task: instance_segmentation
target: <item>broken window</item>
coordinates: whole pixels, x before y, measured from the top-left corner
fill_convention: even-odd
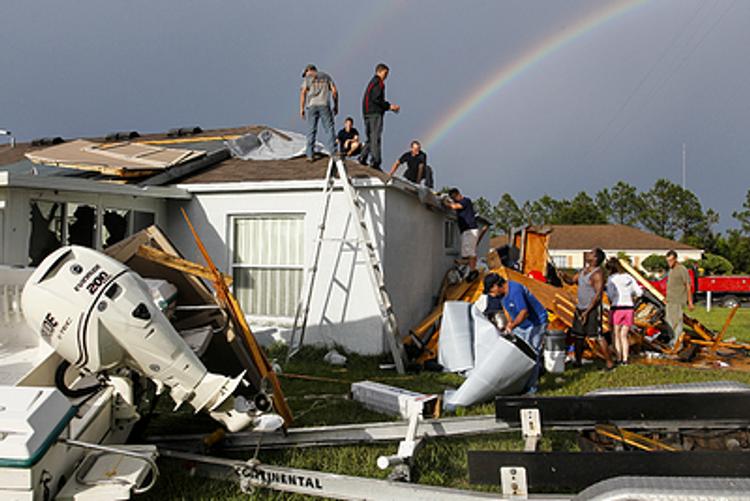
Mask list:
[[[300,215],[273,214],[269,215],[246,216],[233,218],[233,254],[232,267],[234,283],[234,291],[244,311],[253,316],[276,317],[293,317],[302,285],[304,265],[304,216]]]
[[[130,210],[106,208],[104,211],[102,220],[101,239],[102,248],[105,248],[122,240],[130,234],[129,230],[131,214]]]
[[[72,203],[66,203],[66,210],[67,242],[70,245],[78,245],[91,248],[95,248],[96,225],[96,206],[86,204]]]
[[[49,254],[61,246],[64,239],[63,215],[65,210],[65,204],[61,203],[36,200],[31,200],[30,205],[31,233],[29,243],[29,266],[36,266]]]
[[[133,234],[152,225],[155,223],[155,216],[153,212],[149,212],[133,211]]]

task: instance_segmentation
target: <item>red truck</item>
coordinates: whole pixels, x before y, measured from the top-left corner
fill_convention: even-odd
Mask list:
[[[694,299],[706,299],[708,292],[711,292],[711,301],[717,303],[724,307],[733,307],[739,304],[743,300],[750,300],[750,276],[698,276],[693,268],[688,268],[693,283]],[[651,284],[663,294],[666,294],[667,276],[659,280],[650,281]]]

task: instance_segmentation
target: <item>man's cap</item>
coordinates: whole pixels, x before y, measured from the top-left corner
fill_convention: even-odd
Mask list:
[[[302,77],[305,77],[306,73],[310,70],[312,70],[317,71],[317,67],[313,64],[308,64],[305,68],[303,72]]]
[[[499,274],[495,273],[491,273],[484,277],[483,283],[485,292],[489,292],[494,285],[498,285],[502,286],[505,282],[505,281]]]

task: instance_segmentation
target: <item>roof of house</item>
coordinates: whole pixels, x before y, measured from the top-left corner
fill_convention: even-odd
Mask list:
[[[273,181],[306,180],[324,179],[328,160],[320,159],[310,164],[303,157],[286,160],[243,160],[231,157],[227,154],[219,158],[213,163],[210,157],[195,169],[184,169],[184,175],[176,170],[175,175],[165,178],[171,184],[198,184]],[[224,140],[249,133],[257,133],[269,127],[258,125],[249,125],[240,127],[206,130],[199,133],[177,138],[164,133],[143,134],[131,140],[138,143],[145,142],[171,148],[193,149],[202,150],[210,153],[225,149]],[[33,165],[24,155],[50,146],[33,146],[29,143],[16,143],[14,149],[7,145],[0,145],[0,167],[28,171]],[[105,177],[92,172],[43,165],[35,166],[40,175],[60,175],[97,179]],[[369,177],[387,181],[387,175],[381,171],[364,166],[354,161],[347,161],[347,170],[350,176],[357,178]],[[152,183],[143,178],[133,179],[127,181],[145,184],[164,184],[159,177],[159,181]],[[106,142],[105,137],[89,138],[94,143]],[[275,131],[284,136],[283,132]]]
[[[700,250],[689,245],[662,237],[646,231],[626,225],[616,224],[607,224],[603,225],[547,225],[552,230],[548,247],[552,250],[585,250],[599,247],[603,249],[622,250]],[[506,244],[508,240],[506,235],[491,239],[491,246],[496,248]]]
[[[195,146],[191,143],[207,142],[208,139],[220,138],[226,136],[233,136],[240,135],[252,132],[257,133],[267,127],[256,125],[250,125],[239,127],[212,129],[203,131],[199,133],[177,138],[170,136],[168,132],[142,134],[138,137],[133,139],[134,142],[173,141],[180,141],[172,146],[182,148],[191,148]],[[26,160],[25,153],[43,149],[49,145],[41,146],[32,145],[31,142],[19,142],[12,148],[9,143],[0,145],[0,166],[6,166],[17,162]],[[87,139],[94,142],[106,142],[106,137],[92,137]],[[222,142],[216,140],[216,146],[221,148]]]
[[[274,181],[301,180],[310,180],[323,179],[326,173],[328,162],[327,156],[310,163],[304,158],[297,158],[286,160],[268,160],[258,161],[230,158],[178,180],[178,184],[189,184]],[[347,160],[346,165],[350,177],[374,177],[384,181],[388,178],[384,172],[363,166],[355,161]]]

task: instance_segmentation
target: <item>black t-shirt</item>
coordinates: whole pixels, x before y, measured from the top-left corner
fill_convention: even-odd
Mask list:
[[[359,134],[356,128],[352,128],[348,133],[344,127],[338,132],[337,137],[339,144],[339,149],[341,152],[345,152],[345,148],[344,145],[347,140],[350,140],[359,135]]]
[[[457,220],[460,233],[470,229],[478,229],[472,202],[470,198],[464,196],[461,201],[456,202],[463,207],[457,211]]]
[[[405,178],[415,183],[418,182],[417,178],[419,171],[419,164],[426,166],[427,160],[426,152],[422,151],[416,155],[412,155],[411,150],[402,155],[399,159],[399,164],[406,163],[407,165],[407,169],[404,174]],[[424,175],[424,169],[423,171],[423,177]]]

